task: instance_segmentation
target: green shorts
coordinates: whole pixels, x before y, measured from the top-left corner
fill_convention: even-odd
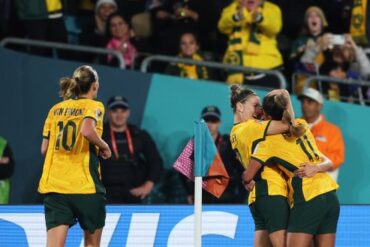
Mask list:
[[[93,233],[98,229],[104,227],[105,223],[106,212],[105,208],[106,200],[104,194],[100,193],[92,194],[68,194],[50,193],[45,195],[44,202],[45,218],[47,230],[60,225],[69,225],[70,227],[74,225],[78,222],[83,230]]]
[[[289,207],[288,202],[286,197],[280,196],[265,196],[261,197],[258,197],[254,203],[249,206],[255,225],[255,231],[260,230],[267,230],[270,234],[276,231],[281,230],[287,229],[289,216]]]
[[[327,193],[317,196],[309,201],[296,204],[291,210],[288,228],[288,232],[305,233],[316,235],[321,234],[336,233],[337,225],[339,217],[340,207],[338,199],[335,190]]]

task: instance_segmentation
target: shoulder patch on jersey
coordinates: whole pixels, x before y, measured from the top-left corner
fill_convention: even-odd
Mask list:
[[[100,109],[96,109],[95,113],[96,115],[96,117],[100,118],[102,115],[102,113]]]

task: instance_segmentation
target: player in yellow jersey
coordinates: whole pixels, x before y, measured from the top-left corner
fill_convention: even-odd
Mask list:
[[[75,70],[71,78],[61,78],[60,83],[60,95],[65,100],[51,107],[44,125],[41,151],[45,158],[42,176],[39,183],[38,191],[45,195],[44,202],[47,233],[47,246],[57,247],[64,245],[69,227],[79,222],[84,232],[85,246],[99,246],[103,227],[105,223],[105,190],[101,181],[98,152],[104,160],[111,156],[111,152],[107,143],[102,140],[104,108],[103,104],[95,100],[99,86],[99,80],[96,72],[91,66],[81,66]]]
[[[254,246],[263,247],[272,245],[276,247],[285,247],[286,239],[286,232],[289,214],[289,206],[287,200],[287,185],[285,180],[282,175],[280,170],[275,167],[270,168],[266,166],[258,175],[259,178],[255,184],[254,189],[250,192],[248,201],[255,225],[255,229]],[[234,125],[231,131],[230,136],[233,149],[236,153],[244,168],[248,167],[250,158],[259,142],[264,140],[266,135],[270,135],[284,133],[290,129],[299,130],[300,127],[296,127],[285,121],[262,121],[255,119],[260,108],[260,103],[259,98],[252,90],[246,89],[236,85],[231,86],[231,104],[234,114]],[[290,101],[289,93],[285,90],[273,90],[269,95],[282,94]],[[295,116],[291,104],[288,110],[291,116]]]
[[[324,247],[333,247],[335,244],[335,234],[339,215],[340,205],[335,192],[339,186],[336,183],[326,172],[332,167],[332,162],[322,154],[318,149],[314,137],[308,128],[305,133],[301,138],[294,137],[288,134],[269,136],[263,141],[259,143],[252,156],[248,168],[243,175],[244,181],[248,183],[255,177],[258,181],[259,168],[264,169],[268,167],[274,168],[278,167],[288,177],[289,197],[292,208],[290,214],[288,226],[287,247],[310,247],[314,238],[315,246]],[[286,104],[276,96],[264,98],[263,109],[270,119],[281,119]],[[304,120],[296,120],[301,122],[305,124]]]

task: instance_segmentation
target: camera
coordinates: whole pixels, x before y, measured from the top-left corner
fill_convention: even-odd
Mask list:
[[[333,35],[332,38],[332,44],[335,45],[344,45],[345,43],[345,39],[344,35]]]

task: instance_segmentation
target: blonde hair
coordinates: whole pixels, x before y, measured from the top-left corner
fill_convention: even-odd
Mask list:
[[[98,81],[98,76],[96,71],[90,66],[85,65],[77,68],[74,72],[72,77],[64,77],[60,79],[60,88],[59,95],[65,100],[77,97],[82,94],[87,93],[90,89],[92,84]]]

